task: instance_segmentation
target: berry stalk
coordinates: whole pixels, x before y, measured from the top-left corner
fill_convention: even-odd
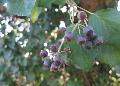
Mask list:
[[[58,53],[59,53],[61,49],[64,42],[64,38],[63,37],[60,45],[58,49]]]
[[[63,37],[60,45],[58,49],[58,52],[56,53],[60,53],[60,51],[65,40],[64,41],[64,37]],[[73,33],[81,21],[79,21],[75,26],[72,31],[72,33]]]

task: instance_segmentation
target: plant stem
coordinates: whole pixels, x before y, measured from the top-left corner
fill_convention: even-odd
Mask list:
[[[66,2],[69,6],[70,5],[74,7],[75,6],[80,9],[92,15],[97,15],[93,13],[79,6],[72,0],[66,0]]]
[[[58,52],[56,53],[60,53],[60,51],[65,40],[64,41],[64,36],[61,41],[61,43],[58,49]],[[73,33],[79,24],[78,22],[73,29],[72,32]]]
[[[95,14],[81,7],[76,5],[78,8],[92,15],[96,15]]]
[[[81,24],[78,25],[84,28],[85,26]]]
[[[78,25],[78,22],[73,29],[72,32],[73,33],[74,32]]]
[[[88,21],[84,20],[85,25],[88,26],[87,22]]]
[[[60,53],[60,51],[64,42],[64,38],[62,38],[61,43],[58,49],[58,53]]]
[[[88,79],[84,71],[82,71],[83,76],[85,80],[86,85],[89,86],[90,86],[89,80]]]

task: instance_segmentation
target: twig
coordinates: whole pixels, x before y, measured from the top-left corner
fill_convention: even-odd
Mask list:
[[[86,82],[85,82],[87,86],[90,86],[89,80],[88,80],[86,75],[85,72],[82,71],[83,76]]]

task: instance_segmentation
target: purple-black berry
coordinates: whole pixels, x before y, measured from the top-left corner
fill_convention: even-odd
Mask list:
[[[62,60],[61,61],[61,57],[59,56],[55,56],[53,59],[53,61],[57,64],[55,65],[60,65]]]
[[[56,65],[57,64],[53,62],[51,65],[50,70],[51,71],[55,72],[58,71],[59,67],[60,66]]]
[[[45,59],[43,62],[43,66],[48,67],[51,65],[51,59]]]
[[[81,35],[77,37],[77,40],[79,44],[82,44],[86,42],[86,37],[85,36],[81,36]]]
[[[97,36],[95,32],[93,32],[93,35],[89,36],[91,37],[88,37],[90,41],[94,41],[97,37]]]
[[[69,32],[65,33],[64,37],[65,41],[71,41],[73,38],[73,33],[72,32]]]
[[[102,37],[97,37],[94,41],[95,46],[96,45],[99,45],[103,43],[104,42]]]
[[[48,52],[46,50],[42,50],[40,53],[40,57],[47,57],[48,56]]]
[[[93,32],[93,27],[89,26],[87,26],[83,29],[83,33],[84,32],[86,36],[90,37],[93,36],[94,30]]]
[[[83,21],[87,18],[87,16],[86,12],[82,11],[80,11],[80,13],[79,11],[77,15],[78,19],[79,19]]]
[[[57,45],[52,45],[51,44],[50,49],[52,52],[57,52],[58,50],[58,49]]]

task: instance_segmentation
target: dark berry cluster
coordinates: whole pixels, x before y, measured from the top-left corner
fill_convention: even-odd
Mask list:
[[[54,44],[49,47],[47,51],[46,50],[42,50],[40,53],[41,58],[42,56],[43,61],[43,65],[46,67],[50,68],[50,70],[55,72],[57,71],[65,65],[66,65],[65,61],[64,60],[61,56],[63,52],[66,53],[71,52],[70,48],[65,48],[62,50],[61,51],[62,46],[64,43],[73,41],[74,37],[76,39],[79,44],[83,47],[87,49],[91,49],[94,46],[99,45],[103,43],[103,38],[96,35],[96,33],[94,31],[93,27],[88,25],[87,23],[88,19],[87,21],[87,16],[86,12],[82,11],[79,11],[77,14],[78,21],[73,28],[72,31],[66,29],[69,29],[65,27],[67,26],[66,25],[62,20],[61,22],[60,26],[59,24],[58,34],[61,33],[63,34],[61,35],[64,35],[62,39],[61,38],[59,42],[58,40],[59,43],[58,44]],[[77,30],[78,30],[81,28],[75,29],[80,26],[82,23],[82,26],[84,26],[83,30],[79,30],[81,31],[83,31],[78,34],[80,35],[74,34],[74,31]],[[77,35],[77,37],[75,36]]]
[[[102,44],[103,42],[103,38],[101,36],[97,36],[95,32],[94,31],[93,27],[91,26],[85,26],[87,27],[83,28],[83,34],[78,35],[77,38],[77,42],[81,45],[83,45],[81,46],[87,49],[91,49],[93,46]],[[75,35],[71,32],[65,32],[64,39],[66,42],[69,42],[73,40],[74,36]]]
[[[57,45],[53,44],[55,45],[51,45],[49,49],[49,51],[43,50],[42,49],[40,53],[40,57],[42,57],[43,61],[43,66],[46,67],[50,68],[50,71],[56,72],[57,71],[62,67],[63,62],[61,56],[57,53],[58,49]]]
[[[49,70],[55,72],[58,71],[60,69],[62,62],[61,57],[57,55],[54,56],[54,57],[50,59],[51,58],[48,58],[44,59],[43,64],[44,67],[47,67],[51,69]]]
[[[83,45],[81,46],[87,49],[91,49],[93,46],[102,44],[103,42],[103,38],[101,36],[97,36],[95,32],[94,31],[92,26],[85,26],[87,27],[83,28],[83,34],[78,35],[77,38],[77,42],[81,45]],[[64,40],[68,42],[69,42],[74,38],[74,34],[71,32],[66,32],[64,36]]]
[[[83,30],[83,34],[78,36],[77,38],[77,42],[83,46],[83,47],[87,49],[91,49],[94,45],[99,45],[103,43],[103,38],[96,35],[96,33],[94,31],[92,26],[86,26]]]

